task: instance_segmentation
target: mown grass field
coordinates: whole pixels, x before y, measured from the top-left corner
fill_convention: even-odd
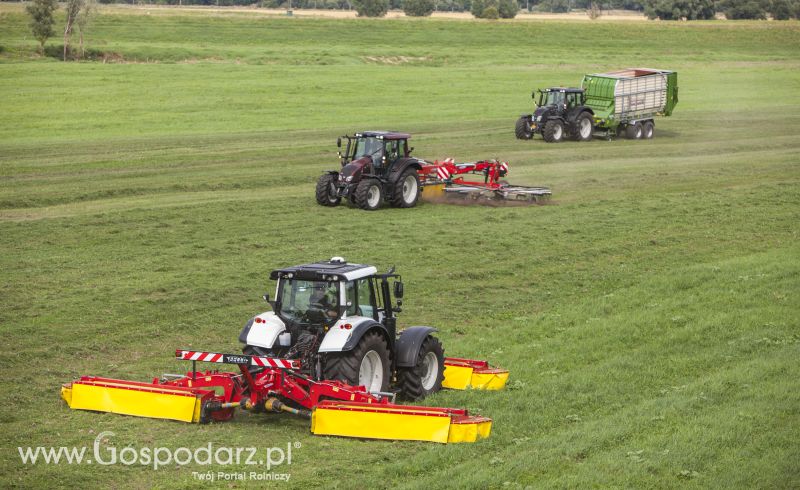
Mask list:
[[[289,486],[300,488],[544,488],[797,488],[800,484],[800,245],[800,27],[798,23],[481,22],[393,20],[252,19],[242,15],[100,15],[90,29],[89,47],[109,62],[64,63],[36,56],[19,7],[4,6],[0,11],[0,328],[2,336],[1,486],[187,487],[199,484],[191,471],[208,471],[202,466],[22,465],[17,446],[91,446],[98,432],[111,430],[115,447],[266,447],[296,443]],[[425,403],[469,408],[495,419],[491,439],[465,446],[312,437],[304,420],[242,414],[232,423],[200,426],[69,410],[59,398],[59,385],[83,373],[142,380],[184,368],[171,358],[177,346],[236,352],[239,329],[262,305],[272,268],[336,256],[401,271],[407,287],[402,325],[437,325],[448,354],[487,359],[512,371],[509,388],[502,392],[441,392]],[[471,207],[425,204],[410,210],[385,209],[374,213],[315,205],[312,186],[322,170],[336,167],[335,136],[368,127],[410,130],[418,157],[507,158],[512,183],[552,186],[554,205],[534,207]],[[578,83],[583,72],[647,65],[680,73],[680,102],[672,118],[657,121],[655,140],[547,144],[514,140],[513,121],[530,107],[530,91],[537,86]],[[214,471],[253,471],[252,466],[210,467]]]

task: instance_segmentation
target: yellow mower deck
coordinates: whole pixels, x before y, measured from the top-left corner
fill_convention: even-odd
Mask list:
[[[445,358],[445,367],[444,378],[442,386],[445,388],[461,390],[470,389],[499,390],[504,388],[509,376],[509,371],[504,369],[492,368],[484,361],[456,358]]]
[[[326,435],[378,439],[425,441],[443,443],[474,442],[490,435],[492,422],[489,418],[468,415],[466,411],[460,410],[427,407],[388,405],[326,401],[316,407],[312,415],[311,431],[316,435]]]
[[[213,395],[213,391],[209,390],[164,386],[145,383],[84,376],[79,380],[62,386],[61,393],[62,397],[72,409],[106,412],[150,418],[166,419],[187,422],[199,422],[202,403],[204,399]]]

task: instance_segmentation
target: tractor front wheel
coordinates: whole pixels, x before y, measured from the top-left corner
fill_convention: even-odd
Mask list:
[[[441,344],[436,337],[428,336],[421,346],[414,367],[399,369],[397,380],[402,396],[410,400],[419,400],[441,389],[444,376],[444,352]]]
[[[546,122],[543,133],[543,137],[545,141],[549,143],[556,142],[561,142],[564,137],[564,128],[563,123],[559,120],[551,120]]]
[[[533,137],[533,133],[532,129],[530,125],[530,121],[528,117],[523,116],[518,119],[516,123],[515,130],[515,134],[517,139],[525,140],[529,140]]]
[[[319,179],[316,188],[316,200],[318,204],[332,207],[336,206],[341,202],[341,198],[337,196],[336,181],[336,174],[324,174]]]
[[[371,331],[364,335],[352,351],[337,353],[329,353],[326,358],[324,372],[324,378],[328,380],[338,380],[352,386],[365,386],[368,392],[386,392],[389,386],[390,378],[390,361],[388,345],[383,336],[377,331]]]
[[[356,188],[354,196],[355,198],[355,204],[362,209],[367,210],[375,210],[379,207],[383,197],[383,193],[381,183],[376,179],[369,178],[361,181]]]
[[[401,175],[394,186],[392,194],[391,203],[394,207],[405,208],[410,208],[415,206],[420,196],[420,187],[419,178],[417,172],[414,168],[407,168]]]

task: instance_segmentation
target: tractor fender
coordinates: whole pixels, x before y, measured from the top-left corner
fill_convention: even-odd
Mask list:
[[[272,348],[278,336],[287,329],[284,323],[272,310],[264,313],[257,315],[249,320],[241,332],[238,340],[246,345],[251,345],[268,349]]]
[[[420,163],[417,159],[413,158],[401,158],[393,165],[388,178],[389,182],[393,184],[397,182],[401,175],[405,170],[409,168],[413,168],[418,171],[422,168]]]
[[[373,319],[368,317],[354,316],[349,317],[338,320],[327,332],[320,345],[318,352],[345,352],[353,349],[358,343],[365,333],[373,329],[379,329],[384,336],[389,339],[388,332],[384,326]],[[346,325],[351,325],[351,328],[346,328]]]
[[[593,116],[595,115],[592,109],[585,106],[580,106],[573,109],[567,114],[566,119],[569,124],[574,124],[577,120],[577,119],[583,112],[587,112]]]
[[[414,367],[421,345],[429,335],[438,330],[429,326],[412,326],[402,331],[400,334],[396,344],[396,367]]]

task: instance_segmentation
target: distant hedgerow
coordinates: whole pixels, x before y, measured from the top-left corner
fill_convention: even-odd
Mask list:
[[[353,0],[353,4],[357,12],[359,17],[381,17],[385,16],[389,8],[389,0]]]

